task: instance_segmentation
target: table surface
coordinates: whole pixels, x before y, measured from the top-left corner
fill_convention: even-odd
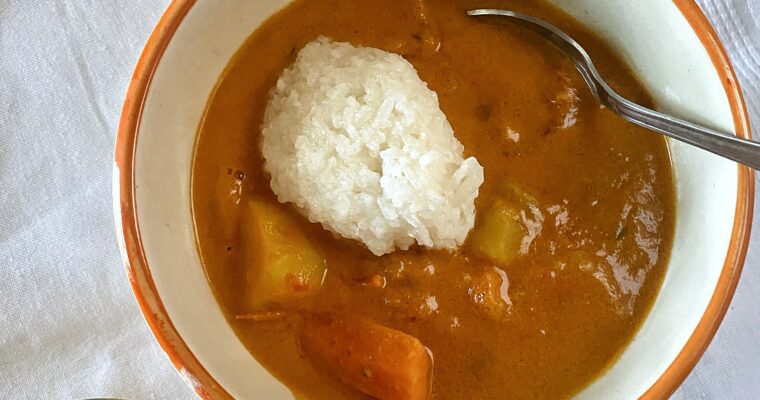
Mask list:
[[[194,395],[174,371],[142,319],[121,266],[114,230],[111,203],[112,150],[122,101],[134,65],[152,27],[169,0],[0,0],[0,377],[0,399],[116,397],[128,399],[190,399]],[[754,399],[760,396],[760,328],[760,300],[752,296],[760,290],[760,239],[757,228],[751,239],[747,263],[732,304],[722,326],[703,358],[673,398],[677,399]],[[721,36],[735,64],[755,126],[760,126],[760,0],[699,0],[701,5]],[[755,216],[755,227],[760,226],[760,211]]]

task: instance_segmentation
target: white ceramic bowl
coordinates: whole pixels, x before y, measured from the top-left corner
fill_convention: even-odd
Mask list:
[[[268,374],[245,349],[226,322],[209,287],[197,252],[190,206],[190,169],[197,129],[209,95],[231,56],[260,24],[289,1],[285,0],[174,0],[158,23],[141,57],[126,97],[117,141],[114,172],[114,204],[123,257],[136,297],[152,330],[179,371],[203,398],[292,399],[290,391]],[[666,398],[682,382],[710,341],[725,312],[739,277],[749,235],[754,191],[751,171],[686,145],[671,143],[677,188],[677,218],[674,248],[663,286],[649,317],[617,363],[577,397],[584,399]],[[693,0],[606,0],[552,0],[605,38],[638,74],[661,110],[749,137],[748,118],[733,71],[717,37]]]

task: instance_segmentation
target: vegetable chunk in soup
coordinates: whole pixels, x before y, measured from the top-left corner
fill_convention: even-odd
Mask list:
[[[193,207],[198,244],[209,282],[230,325],[254,357],[301,399],[563,399],[578,393],[615,361],[645,319],[660,287],[671,248],[674,220],[674,186],[666,142],[662,137],[632,125],[597,105],[572,63],[536,35],[511,24],[466,17],[466,9],[503,7],[549,20],[575,37],[589,50],[599,69],[617,91],[643,104],[652,103],[631,72],[603,42],[566,15],[538,0],[296,0],[257,29],[233,58],[210,99],[199,132],[193,169]],[[260,149],[261,129],[270,93],[282,72],[293,63],[300,49],[320,36],[399,54],[412,64],[421,78],[437,94],[440,105],[467,157],[475,157],[483,167],[484,181],[475,200],[476,221],[464,244],[454,251],[413,247],[376,256],[357,241],[342,238],[307,220],[292,204],[280,204],[271,190]]]

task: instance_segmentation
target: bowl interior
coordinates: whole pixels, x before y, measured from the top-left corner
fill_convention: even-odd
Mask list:
[[[190,168],[197,129],[209,96],[229,59],[255,28],[289,1],[226,0],[222,2],[202,1],[195,4],[179,26],[156,69],[144,102],[134,160],[136,213],[146,260],[159,296],[173,324],[196,358],[226,391],[236,398],[292,399],[292,395],[249,355],[225,320],[208,285],[197,251],[190,207]],[[579,398],[638,398],[663,374],[684,346],[705,311],[718,281],[730,243],[736,207],[738,183],[736,165],[694,148],[670,142],[677,187],[677,210],[675,240],[671,261],[662,288],[648,319],[617,363],[607,373],[580,394]],[[674,2],[655,0],[626,1],[558,0],[552,1],[603,36],[633,68],[662,110],[725,130],[734,131],[731,110],[720,77],[701,42]]]

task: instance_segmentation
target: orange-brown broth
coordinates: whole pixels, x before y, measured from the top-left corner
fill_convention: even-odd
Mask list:
[[[270,88],[301,46],[319,36],[402,53],[439,97],[441,105],[469,157],[474,154],[485,168],[485,181],[475,205],[479,211],[493,200],[495,188],[506,183],[519,186],[538,200],[545,219],[542,231],[528,254],[512,264],[499,266],[470,254],[466,246],[457,254],[415,248],[378,258],[356,243],[337,238],[299,216],[304,228],[326,253],[328,270],[323,288],[308,306],[310,310],[352,311],[418,337],[432,352],[434,360],[433,399],[507,398],[512,399],[563,399],[579,391],[611,363],[631,338],[651,307],[664,273],[672,241],[674,218],[673,180],[665,141],[659,136],[632,125],[598,106],[571,63],[539,38],[517,27],[465,17],[465,9],[488,7],[520,10],[550,20],[581,41],[615,90],[644,104],[650,100],[624,64],[596,37],[561,12],[539,1],[497,0],[298,0],[270,19],[249,38],[230,63],[211,98],[199,134],[193,172],[193,208],[200,251],[209,282],[230,324],[253,355],[300,397],[325,399],[364,398],[303,359],[297,343],[298,314],[267,322],[238,321],[233,316],[245,312],[239,238],[240,204],[253,196],[274,200],[258,149],[260,127]],[[506,318],[493,318],[488,307],[472,298],[473,280],[493,272],[496,266],[508,276]],[[557,97],[569,87],[576,88],[580,100],[573,127],[560,128],[565,110]],[[385,289],[360,284],[375,273],[387,280]]]

